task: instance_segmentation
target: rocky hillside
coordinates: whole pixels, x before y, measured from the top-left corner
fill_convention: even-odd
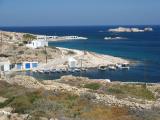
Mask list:
[[[7,42],[14,43],[23,41],[23,35],[26,33],[21,33],[13,32],[1,31],[0,29],[0,37],[2,37],[2,41],[5,42]]]
[[[33,49],[31,49],[24,46],[26,45],[20,45],[7,43],[3,43],[1,44],[0,42],[1,49],[0,56],[3,57],[8,57],[12,63],[16,63],[24,61],[35,61],[44,62],[46,58],[47,55],[48,59],[53,59],[58,57],[62,57],[59,55],[61,55],[61,51],[58,49],[53,47],[51,48],[52,47],[47,47],[45,52],[45,48]]]
[[[160,85],[155,85],[153,84],[149,85],[118,83],[107,83],[106,81],[90,80],[88,78],[84,78],[68,76],[55,81],[39,81],[33,78],[25,76],[14,76],[16,77],[0,80],[0,98],[2,99],[0,105],[0,118],[11,118],[16,117],[21,120],[27,119],[30,120],[50,120],[48,119],[67,120],[119,120],[123,119],[128,120],[140,120],[144,119],[151,120],[159,120],[160,103],[159,99],[160,91],[159,93]],[[11,108],[7,111],[6,108]]]

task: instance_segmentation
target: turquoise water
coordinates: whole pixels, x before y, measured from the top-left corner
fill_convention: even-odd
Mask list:
[[[121,81],[145,82],[160,82],[160,26],[149,26],[153,28],[154,30],[153,32],[135,33],[110,33],[106,31],[110,28],[115,28],[119,26],[93,26],[87,27],[83,26],[85,27],[14,27],[0,28],[0,29],[19,32],[27,32],[36,34],[55,35],[74,35],[81,36],[89,38],[88,40],[65,41],[61,42],[50,42],[49,45],[52,46],[71,48],[75,49],[92,51],[95,52],[103,54],[107,54],[132,60],[140,62],[141,63],[136,66],[132,66],[130,70],[126,71],[119,71],[121,70],[114,71],[98,72],[100,71],[94,70],[88,71],[87,73],[75,74],[76,76],[80,76],[79,75],[88,77],[93,78],[106,79],[108,78],[114,81],[116,80]],[[110,41],[104,40],[104,37],[108,37],[110,36],[118,36],[127,38],[129,39],[115,40]],[[61,75],[57,75],[53,74],[55,75],[48,75],[40,76],[50,79],[52,79],[60,77]],[[135,27],[142,28],[149,27],[147,26],[124,26],[127,27]]]

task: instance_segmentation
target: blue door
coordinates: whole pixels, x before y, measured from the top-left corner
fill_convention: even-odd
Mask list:
[[[26,69],[30,69],[31,66],[30,63],[26,63],[25,66]]]

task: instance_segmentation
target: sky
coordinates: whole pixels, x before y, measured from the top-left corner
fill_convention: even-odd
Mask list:
[[[74,26],[95,25],[160,25],[160,0],[0,0],[0,26]]]

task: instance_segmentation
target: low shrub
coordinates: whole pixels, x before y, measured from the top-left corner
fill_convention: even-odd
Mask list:
[[[5,107],[15,99],[15,97],[12,97],[8,99],[5,101],[6,102],[0,103],[0,108],[1,108]]]
[[[151,100],[155,100],[155,96],[154,95],[151,91],[147,89],[147,86],[143,84],[141,85],[131,85],[128,84],[124,85],[114,85],[107,88],[106,92],[110,94],[117,95],[119,97],[127,97],[129,96],[137,98]]]
[[[86,84],[85,83],[84,88],[86,88],[94,90],[97,90],[102,86],[98,83],[88,83],[90,84]]]
[[[24,46],[24,44],[23,43],[19,43],[18,46]]]
[[[29,42],[24,40],[23,43],[23,44],[27,44]]]
[[[109,93],[116,94],[123,94],[124,93],[121,89],[117,88],[109,88],[108,91]]]
[[[21,55],[25,53],[24,51],[20,51],[19,50],[18,55]]]
[[[68,54],[69,55],[74,55],[76,53],[74,51],[70,51],[69,49]]]
[[[68,95],[68,98],[67,99],[71,101],[73,101],[77,99],[79,97],[75,95]]]
[[[84,94],[80,94],[80,97],[83,101],[83,99],[87,100],[91,100],[96,99],[96,96],[94,94],[90,93],[82,93]]]
[[[25,96],[19,96],[14,99],[10,104],[10,106],[14,108],[14,112],[18,113],[22,113],[22,114],[26,113],[26,110],[31,108],[32,104],[29,100],[29,98],[28,97],[24,95]]]

